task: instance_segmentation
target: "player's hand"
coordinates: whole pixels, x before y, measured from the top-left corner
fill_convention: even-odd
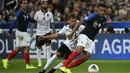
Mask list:
[[[38,38],[39,41],[44,39],[43,36],[41,36],[39,37]]]
[[[71,34],[67,35],[68,38],[71,39],[73,35]]]
[[[13,37],[12,34],[8,33],[7,36],[8,38],[12,38]]]

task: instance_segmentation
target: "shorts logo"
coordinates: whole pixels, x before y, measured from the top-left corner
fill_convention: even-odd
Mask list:
[[[83,43],[82,40],[81,43]]]
[[[49,17],[49,14],[47,14],[47,17]]]

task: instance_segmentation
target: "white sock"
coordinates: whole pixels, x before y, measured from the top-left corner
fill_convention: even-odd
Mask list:
[[[45,69],[46,70],[57,58],[56,54],[55,56],[54,54],[47,62],[43,69]]]
[[[60,63],[54,67],[53,68],[53,69],[57,69],[63,66],[63,63],[62,62]]]
[[[42,46],[43,50],[44,58],[46,58],[47,50],[45,49],[47,49],[45,45]]]
[[[10,62],[8,61],[10,60],[6,59],[7,62]]]
[[[26,66],[29,66],[29,64],[26,64]]]
[[[38,49],[37,47],[37,56],[38,64],[42,64],[41,59],[41,49]]]
[[[47,46],[46,50],[47,48],[47,61],[50,59],[51,55],[51,50],[50,46]]]

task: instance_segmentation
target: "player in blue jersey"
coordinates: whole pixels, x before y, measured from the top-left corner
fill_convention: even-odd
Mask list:
[[[2,60],[4,68],[7,69],[8,67],[8,63],[15,55],[16,57],[16,54],[20,52],[23,47],[24,49],[24,57],[26,64],[26,69],[32,69],[37,68],[32,65],[30,65],[29,48],[30,49],[29,43],[29,39],[27,33],[27,27],[29,22],[36,23],[36,21],[30,17],[30,16],[27,12],[27,4],[28,4],[27,0],[21,0],[20,3],[21,9],[17,12],[15,17],[9,30],[8,37],[11,38],[12,36],[12,30],[15,25],[18,24],[17,30],[16,31],[16,35],[15,33],[16,37],[16,46],[15,50],[14,50],[10,53],[6,59]]]
[[[92,53],[92,50],[95,48],[94,39],[100,28],[104,27],[105,23],[106,23],[106,19],[104,15],[106,6],[105,4],[99,4],[98,9],[98,11],[90,15],[83,20],[85,20],[84,25],[86,26],[85,28],[78,37],[78,41],[76,50],[73,52],[71,54],[65,62],[64,61],[63,67],[62,67],[59,69],[65,73],[72,73],[70,70],[70,69],[79,65],[83,63],[87,60],[88,60]],[[83,56],[78,59],[77,59],[74,61],[73,61],[76,57],[80,55],[82,52],[83,54]],[[74,32],[75,32],[75,30],[71,31]]]

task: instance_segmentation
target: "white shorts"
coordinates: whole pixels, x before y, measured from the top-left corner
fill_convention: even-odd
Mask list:
[[[16,30],[16,47],[20,47],[29,46],[29,44],[30,40],[28,35],[27,32],[22,32],[18,30]]]
[[[93,49],[94,51],[95,45],[94,41],[93,41],[86,36],[87,35],[81,34],[78,36],[78,38],[77,42],[78,40],[77,47],[79,46],[83,46],[85,51],[90,52],[88,53],[92,54]]]

